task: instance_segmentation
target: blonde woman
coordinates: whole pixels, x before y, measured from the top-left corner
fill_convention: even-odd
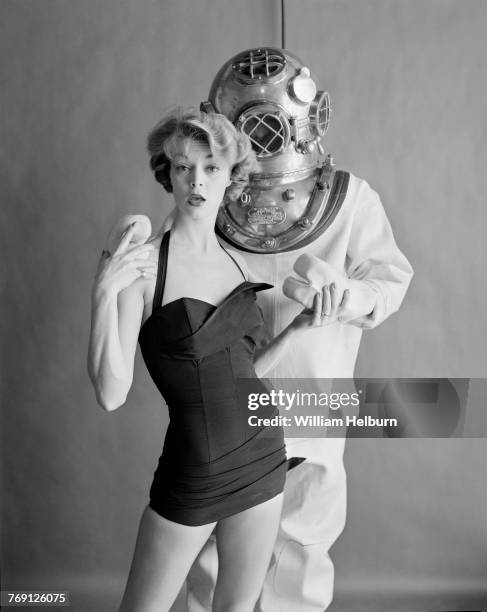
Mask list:
[[[256,303],[256,293],[271,286],[248,281],[244,267],[219,245],[214,230],[217,213],[224,197],[238,197],[256,161],[248,140],[224,116],[181,109],[162,120],[149,135],[148,148],[156,179],[175,197],[175,219],[170,231],[141,246],[129,247],[136,226],[129,227],[113,254],[103,254],[93,288],[92,326],[89,353],[89,372],[100,404],[109,411],[123,404],[131,385],[136,347],[138,341],[147,367],[168,406],[170,421],[162,452],[150,491],[150,502],[142,514],[134,557],[119,612],[159,612],[170,609],[197,554],[216,526],[219,568],[213,606],[215,612],[252,612],[264,581],[278,527],[287,465],[282,428],[248,427],[248,412],[237,400],[237,378],[254,378],[265,373],[284,354],[291,336],[320,323],[321,305],[317,296],[314,311],[299,316],[256,356],[255,349],[263,326],[262,315]],[[272,417],[278,413],[273,405],[259,411],[259,416]]]

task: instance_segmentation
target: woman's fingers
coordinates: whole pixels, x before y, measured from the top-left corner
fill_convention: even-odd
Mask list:
[[[114,250],[114,255],[118,255],[123,252],[126,251],[128,246],[135,231],[136,220],[130,224],[126,230],[122,233],[120,241],[115,251]]]
[[[342,322],[347,319],[345,319],[349,304],[350,296],[350,290],[346,289],[343,293],[342,298],[339,304],[337,311],[337,317],[338,321]]]
[[[140,264],[136,266],[136,268],[139,272],[141,277],[148,278],[155,278],[157,275],[157,265],[140,265]]]
[[[157,275],[157,266],[152,263],[148,263],[134,260],[134,261],[127,262],[120,268],[118,276],[119,282],[121,287],[126,287],[140,278],[145,279],[154,279]]]
[[[313,309],[312,326],[321,326],[322,311],[323,305],[322,306],[323,299],[322,292],[318,291],[315,295],[314,300]]]
[[[306,308],[294,319],[294,326],[299,329],[307,329],[311,327],[321,327],[330,325],[341,320],[338,315],[342,312],[346,311],[349,298],[349,290],[342,291],[334,282],[329,285],[323,286],[321,290],[316,292],[313,298],[313,304],[311,309]]]
[[[326,319],[330,317],[331,309],[331,301],[330,288],[328,285],[324,285],[321,292],[322,297],[321,319]]]
[[[118,255],[125,252],[137,255],[144,253],[150,253],[155,247],[150,243],[137,244],[129,248],[129,243],[133,243],[134,233],[139,232],[138,221],[133,221],[121,235],[120,241],[113,255]]]
[[[122,255],[127,261],[140,260],[147,260],[150,256],[153,251],[154,251],[154,247],[150,244],[145,244],[141,245],[132,247],[126,251]]]
[[[330,286],[329,292],[330,294],[330,310],[329,314],[330,318],[336,317],[337,311],[342,297],[339,290],[334,282]]]
[[[346,289],[343,293],[342,299],[339,305],[340,309],[346,309],[348,305],[350,294],[350,290],[348,289]]]
[[[151,235],[152,228],[150,220],[146,215],[140,214],[132,215],[125,215],[118,220],[110,230],[105,246],[111,253],[115,252],[120,242],[123,233],[132,223],[136,222],[135,231],[132,235],[131,242],[132,245],[146,243]]]
[[[97,266],[96,275],[100,274],[101,271],[104,267],[107,261],[111,256],[110,252],[107,250],[103,249],[99,258]]]
[[[154,272],[151,270],[146,270],[143,268],[137,268],[138,274],[141,278],[148,278],[146,279],[154,278],[158,275]]]
[[[97,274],[98,282],[111,290],[120,291],[127,287],[139,278],[154,279],[157,275],[157,262],[152,260],[147,260],[147,254],[143,253],[137,256],[121,253],[120,255],[100,260],[100,266]]]
[[[153,261],[147,261],[141,258],[135,258],[130,260],[126,260],[123,265],[125,269],[136,269],[140,271],[144,271],[148,274],[156,274],[157,270],[157,263]]]

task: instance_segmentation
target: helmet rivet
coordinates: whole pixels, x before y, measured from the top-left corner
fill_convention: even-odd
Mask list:
[[[247,192],[243,191],[240,196],[240,201],[241,201],[243,205],[248,205],[251,201],[251,195]]]
[[[317,185],[318,190],[322,191],[326,189],[327,191],[330,187],[328,182],[326,182],[318,181],[316,185]]]
[[[262,248],[268,249],[275,248],[277,244],[277,243],[276,239],[272,238],[269,238],[261,243]]]
[[[223,229],[226,233],[231,235],[235,233],[235,229],[229,224],[228,223],[223,226]]]
[[[306,217],[300,218],[299,225],[304,228],[309,226],[311,223],[310,219]]]
[[[284,191],[283,196],[282,196],[285,201],[289,201],[294,200],[296,196],[295,191],[294,189],[290,188],[289,188]]]

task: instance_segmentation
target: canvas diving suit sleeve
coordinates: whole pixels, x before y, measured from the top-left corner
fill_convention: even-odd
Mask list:
[[[351,230],[347,259],[348,264],[347,273],[351,281],[350,289],[364,287],[372,289],[376,295],[376,301],[373,311],[348,322],[362,328],[374,328],[399,308],[413,275],[412,267],[395,242],[391,227],[378,194],[363,180],[359,180],[356,188],[359,192],[355,199],[360,203],[355,212]]]

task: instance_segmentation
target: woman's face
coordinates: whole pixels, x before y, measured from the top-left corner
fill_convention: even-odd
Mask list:
[[[224,157],[213,155],[209,147],[205,144],[187,138],[178,140],[171,163],[170,176],[173,189],[173,194],[178,212],[196,219],[212,216],[216,217],[220,205],[223,199],[225,191],[230,184],[231,165]]]

